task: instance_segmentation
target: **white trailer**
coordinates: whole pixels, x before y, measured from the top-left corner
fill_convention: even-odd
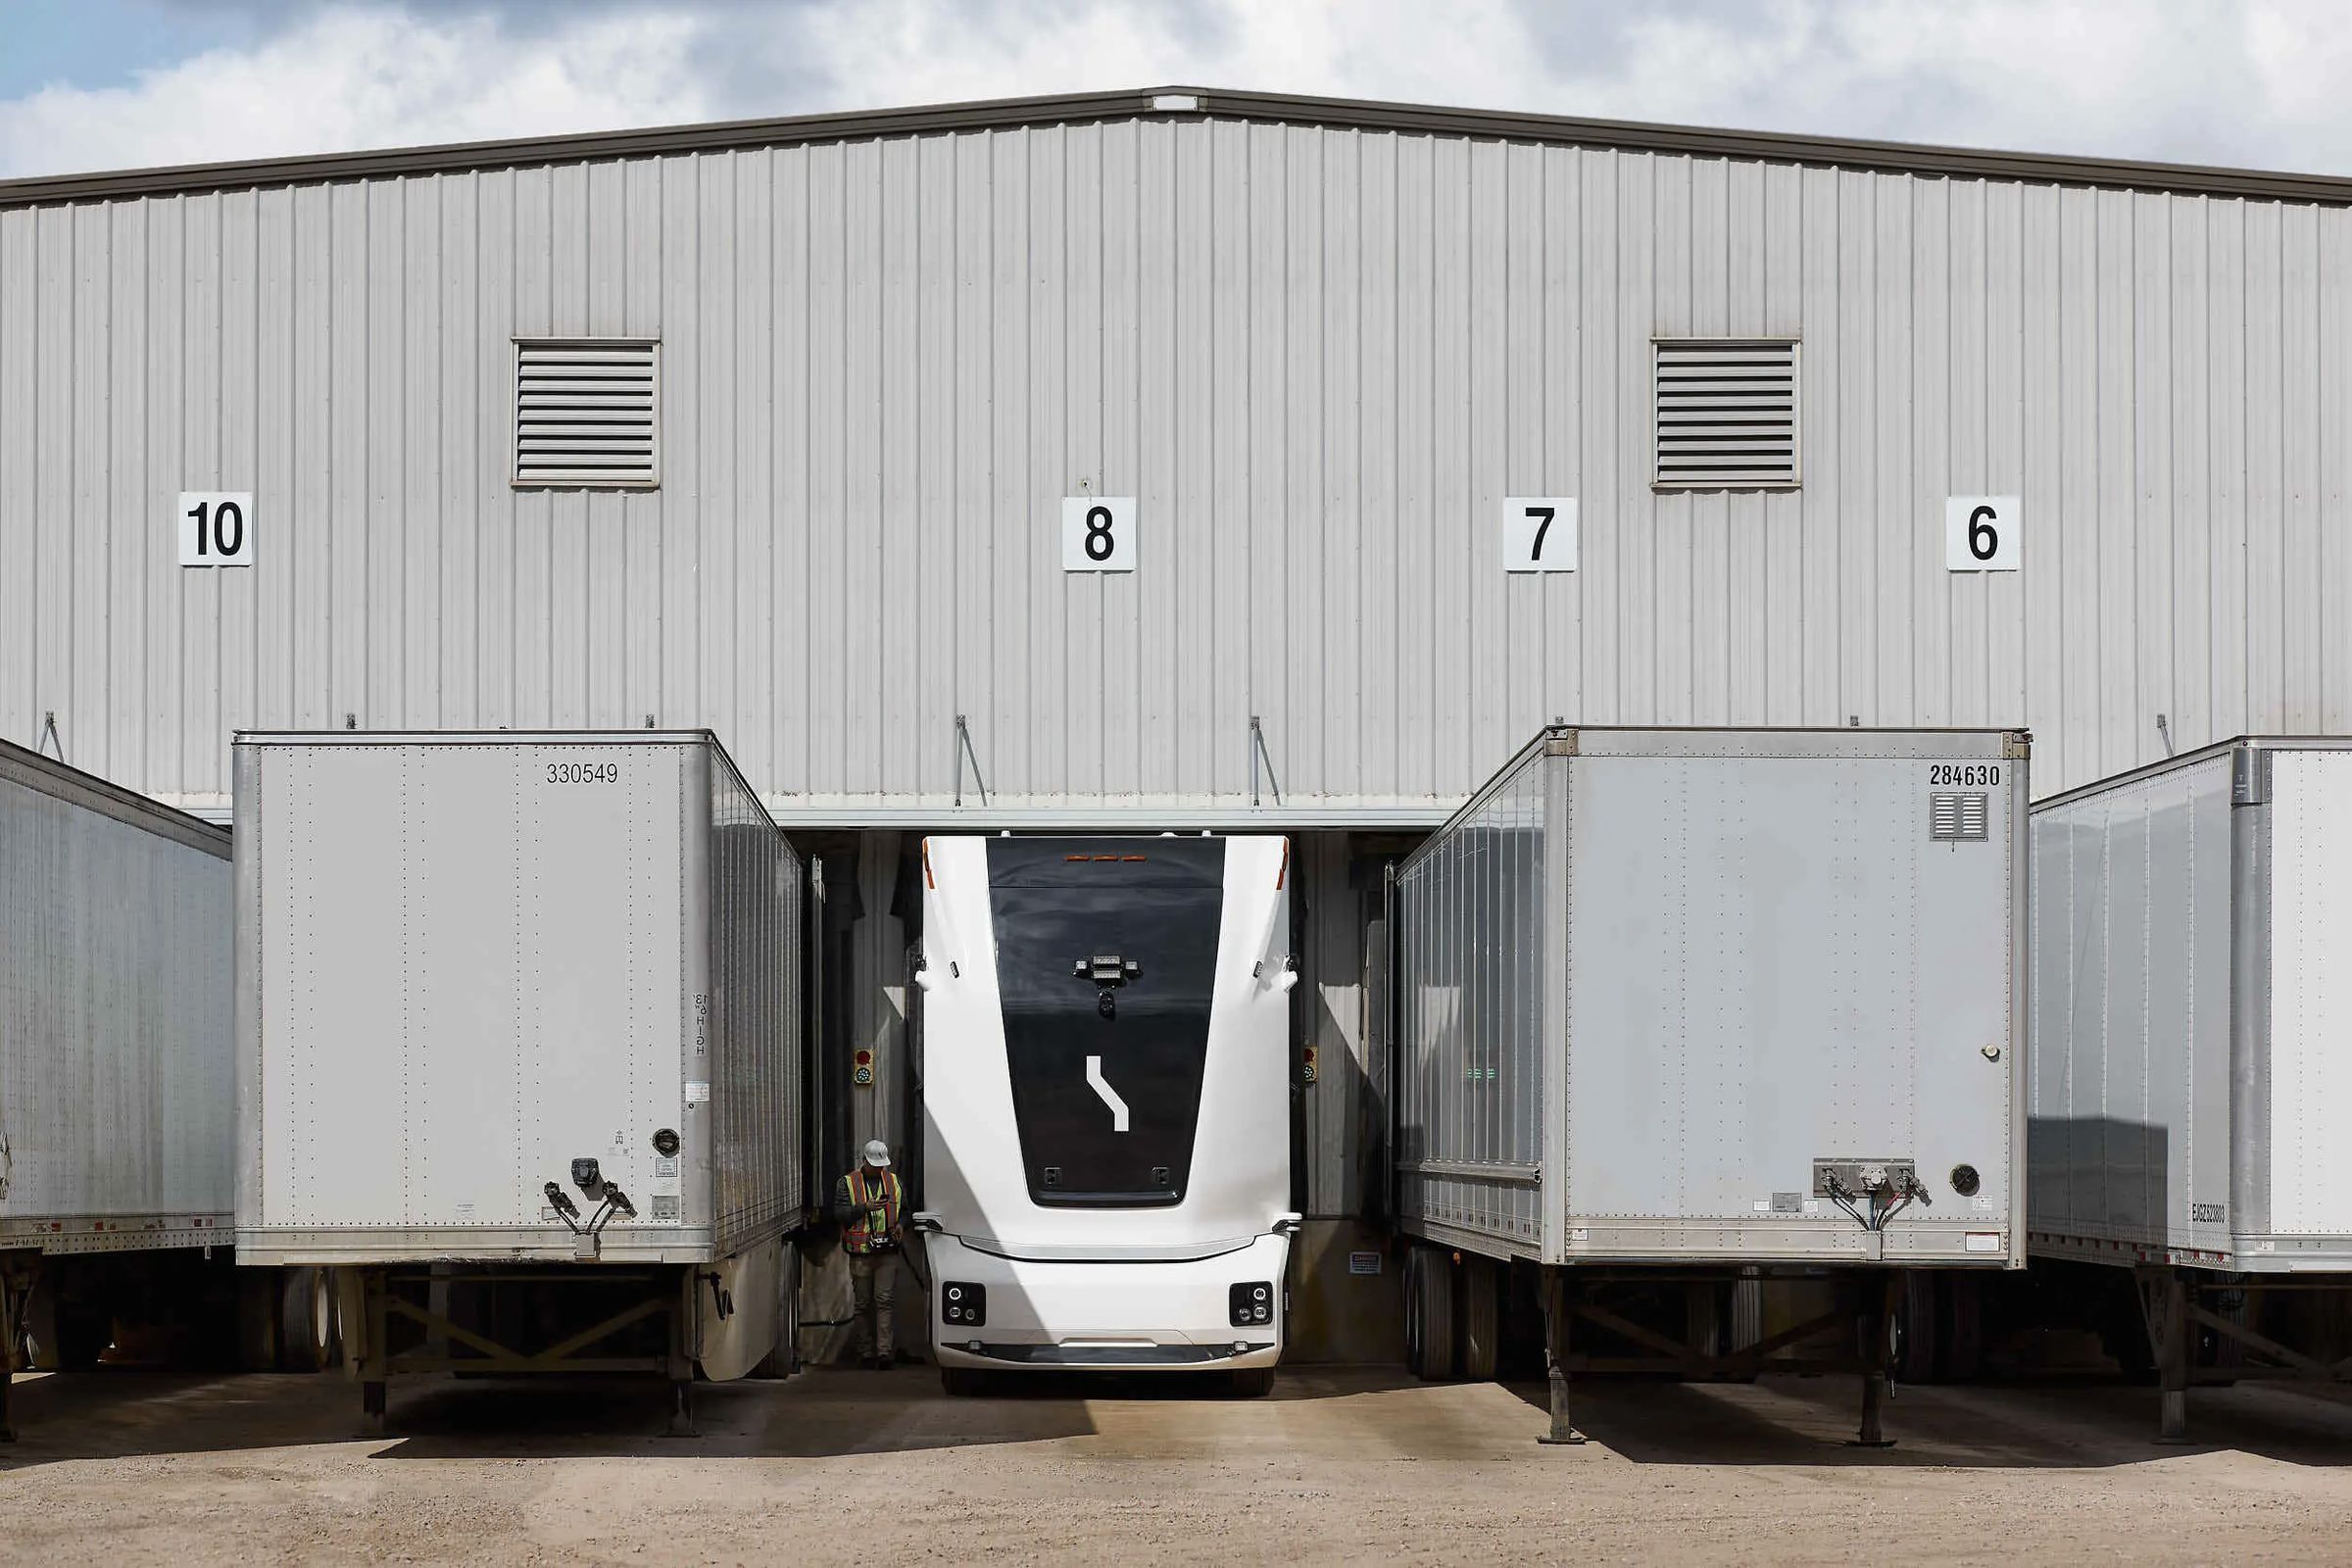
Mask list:
[[[2035,807],[2030,1248],[2038,1261],[2097,1263],[2132,1271],[2135,1311],[2110,1332],[2145,1329],[2162,1380],[2161,1432],[2181,1438],[2190,1385],[2259,1376],[2352,1377],[2351,1345],[2304,1340],[2315,1307],[2352,1292],[2352,739],[2240,737],[2058,796]]]
[[[935,1349],[949,1393],[965,1393],[986,1374],[1093,1370],[1224,1374],[1241,1393],[1264,1394],[1282,1354],[1289,1245],[1300,1217],[1291,1207],[1292,942],[1288,842],[1276,836],[933,837],[923,842],[921,1207]]]
[[[341,1275],[342,1334],[371,1418],[382,1419],[387,1378],[410,1371],[654,1370],[673,1383],[676,1424],[689,1426],[691,1377],[742,1377],[777,1348],[791,1267],[783,1238],[802,1220],[801,860],[711,736],[700,731],[242,734],[236,743],[238,1159],[235,1213],[239,1262],[332,1267]]]
[[[1842,1307],[1770,1334],[1751,1321],[1725,1334],[1740,1276],[1846,1271],[1866,1332],[1864,1440],[1877,1443],[1886,1311],[1931,1330],[1938,1273],[2022,1267],[2026,970],[2017,950],[2025,915],[2028,736],[2018,731],[1616,729],[1559,726],[1543,732],[1395,873],[1394,1164],[1400,1228],[1419,1242],[1408,1256],[1408,1349],[1423,1375],[1492,1376],[1515,1271],[1542,1296],[1556,1438],[1568,1442],[1567,1374],[1574,1369],[1744,1369],[1832,1326]],[[1613,1303],[1609,1289],[1687,1297],[1672,1336]],[[1596,1356],[1570,1349],[1569,1320],[1630,1348]]]
[[[163,1317],[208,1294],[188,1265],[229,1243],[232,1166],[230,834],[33,752],[0,742],[0,1438],[9,1435],[8,1382],[20,1357],[73,1370],[96,1362],[119,1319]]]

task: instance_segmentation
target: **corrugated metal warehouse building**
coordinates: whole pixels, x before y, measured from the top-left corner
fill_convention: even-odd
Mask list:
[[[2030,724],[2042,794],[2238,731],[2352,730],[2347,464],[2352,432],[2352,181],[1177,89],[0,183],[0,730],[176,805],[225,815],[229,734],[240,727],[710,726],[795,831],[830,852],[853,1034],[890,1056],[905,1027],[902,835],[923,828],[1276,826],[1298,833],[1310,930],[1299,1033],[1324,1069],[1301,1093],[1310,1251],[1343,1249],[1368,1200],[1370,1015],[1359,981],[1380,861],[1448,811],[1541,723]],[[892,1071],[857,1120],[898,1134]]]

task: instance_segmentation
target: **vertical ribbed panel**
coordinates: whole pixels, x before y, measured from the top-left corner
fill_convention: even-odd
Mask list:
[[[170,800],[221,807],[231,725],[712,724],[776,807],[947,808],[959,712],[997,805],[1169,807],[1246,803],[1252,713],[1291,806],[1449,806],[1553,714],[1584,722],[2031,724],[2039,788],[2060,789],[2139,762],[2221,734],[2352,727],[2352,215],[2340,209],[1206,120],[1157,120],[639,159],[0,211],[0,735],[28,742],[54,710],[71,758]],[[1657,339],[1798,340],[1799,489],[1657,485]],[[514,484],[516,339],[660,341],[659,485]],[[178,569],[166,525],[179,489],[253,490],[260,564],[241,574]],[[1505,579],[1494,554],[1501,497],[1580,496],[1581,569]],[[1087,492],[1138,497],[1139,570],[1111,578],[1058,569],[1059,499]],[[2020,495],[2022,571],[1955,576],[1941,567],[1943,495]]]

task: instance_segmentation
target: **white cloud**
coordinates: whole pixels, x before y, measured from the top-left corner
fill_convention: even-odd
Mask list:
[[[709,0],[551,10],[501,0],[444,0],[424,11],[351,1],[287,14],[268,43],[211,52],[109,89],[53,86],[0,105],[0,172],[26,173],[1177,82],[2082,153],[2352,172],[2352,121],[2338,107],[2352,56],[2352,7],[2325,0],[1785,0],[1643,7],[1537,0],[809,0],[760,9]]]
[[[551,36],[516,40],[489,17],[427,20],[389,10],[321,11],[258,48],[205,52],[168,68],[140,73],[129,85],[92,90],[55,84],[0,106],[0,171],[16,174],[195,162],[599,128],[710,118],[706,93],[687,66],[703,22],[683,16],[593,15]]]

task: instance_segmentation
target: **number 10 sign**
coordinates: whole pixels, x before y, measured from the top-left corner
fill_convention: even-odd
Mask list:
[[[253,498],[250,493],[180,492],[178,499],[177,534],[181,566],[251,566],[255,554],[252,524]]]

